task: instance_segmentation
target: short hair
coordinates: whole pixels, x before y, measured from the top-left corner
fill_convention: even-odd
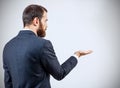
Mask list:
[[[25,28],[26,25],[30,25],[34,18],[36,17],[40,18],[38,19],[41,20],[45,10],[47,13],[47,9],[42,6],[33,4],[28,6],[24,9],[22,18],[23,20],[23,24]]]

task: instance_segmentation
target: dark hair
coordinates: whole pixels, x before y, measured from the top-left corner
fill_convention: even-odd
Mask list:
[[[37,17],[38,17],[40,21],[43,15],[45,10],[47,13],[47,9],[42,6],[38,5],[36,5],[32,4],[32,5],[27,6],[23,12],[23,16],[22,16],[24,28],[26,25],[30,25],[34,18]]]

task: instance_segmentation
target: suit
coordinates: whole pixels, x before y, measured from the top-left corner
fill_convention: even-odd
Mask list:
[[[73,56],[72,56],[65,61],[62,65],[60,65],[56,56],[52,45],[50,41],[36,36],[32,31],[28,30],[23,30],[19,32],[18,35],[8,42],[5,46],[3,52],[3,62],[4,74],[4,78],[5,88],[51,88],[50,81],[50,75],[52,75],[55,79],[60,80],[62,79],[75,67],[77,63],[77,59]]]

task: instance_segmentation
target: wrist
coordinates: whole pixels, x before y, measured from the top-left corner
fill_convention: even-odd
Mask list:
[[[79,58],[80,57],[80,53],[78,52],[73,53]]]
[[[79,59],[79,58],[76,54],[72,55],[77,59]]]

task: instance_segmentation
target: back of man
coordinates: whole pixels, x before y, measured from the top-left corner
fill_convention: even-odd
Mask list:
[[[47,41],[46,40],[39,38],[31,31],[20,31],[20,32],[17,37],[16,37],[6,44],[3,55],[4,61],[4,68],[8,68],[7,70],[8,72],[4,75],[8,76],[7,75],[11,78],[7,78],[6,81],[11,82],[13,83],[10,83],[14,86],[9,87],[7,87],[11,85],[6,86],[6,88],[50,88],[46,86],[50,86],[48,81],[50,80],[47,78],[48,74],[46,74],[40,63],[41,63],[40,61],[41,51],[45,41]]]

